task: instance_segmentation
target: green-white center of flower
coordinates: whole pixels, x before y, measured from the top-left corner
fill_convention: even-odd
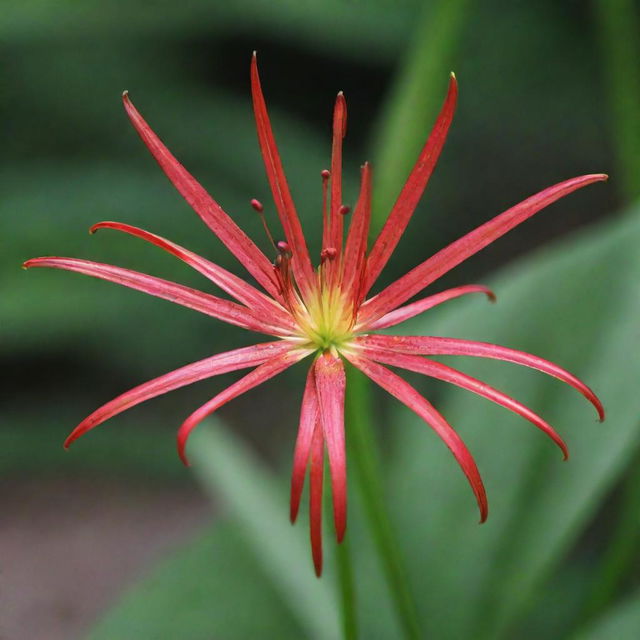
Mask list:
[[[300,333],[313,347],[323,351],[344,347],[353,337],[353,317],[352,306],[338,286],[329,288],[321,287],[310,296],[310,300],[296,315]]]

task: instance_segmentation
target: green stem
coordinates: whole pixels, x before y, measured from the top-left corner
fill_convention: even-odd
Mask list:
[[[624,197],[630,201],[640,196],[640,18],[635,0],[594,0],[593,8],[602,51],[607,83],[607,92],[611,110],[610,118],[620,177],[619,182]]]
[[[420,637],[417,610],[409,586],[406,572],[385,505],[381,467],[375,441],[375,434],[372,428],[373,420],[371,408],[370,387],[366,378],[349,366],[346,402],[346,415],[349,432],[349,455],[355,469],[358,488],[361,495],[373,538],[378,552],[393,604],[403,629],[405,638],[416,639]]]
[[[357,640],[358,636],[358,631],[355,601],[355,592],[351,559],[350,552],[346,538],[337,548],[339,588],[342,606],[342,618],[343,636],[345,640]]]

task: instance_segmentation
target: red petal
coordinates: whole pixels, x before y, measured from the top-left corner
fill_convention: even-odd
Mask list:
[[[78,438],[90,430],[114,416],[123,412],[145,401],[192,383],[235,370],[256,366],[290,350],[290,345],[282,341],[254,345],[219,354],[182,367],[138,386],[122,394],[99,408],[82,421],[70,434],[64,444],[65,448]]]
[[[286,179],[272,129],[261,87],[258,71],[256,53],[253,54],[251,66],[251,83],[254,112],[256,121],[258,137],[268,179],[286,239],[292,251],[292,266],[297,281],[303,291],[307,291],[313,278],[313,270],[305,240]]]
[[[291,486],[290,517],[292,524],[296,520],[303,488],[306,469],[310,453],[314,431],[319,421],[319,412],[315,386],[314,366],[309,369],[303,397],[298,431],[294,454]]]
[[[240,278],[225,269],[186,249],[162,237],[131,225],[109,221],[97,223],[90,228],[91,234],[100,229],[112,229],[124,232],[149,242],[177,257],[209,279],[229,294],[261,316],[270,318],[280,325],[289,329],[294,329],[295,325],[289,313],[275,301]]]
[[[386,314],[380,318],[367,325],[366,330],[381,329],[387,328],[401,323],[434,307],[446,301],[471,293],[484,293],[493,303],[495,300],[495,294],[488,288],[481,285],[465,285],[446,290],[437,294],[426,297],[408,305],[399,308]]]
[[[549,436],[561,448],[565,461],[568,457],[568,451],[566,445],[560,436],[550,425],[534,412],[514,399],[485,383],[441,363],[428,360],[423,357],[380,350],[374,350],[364,349],[365,353],[372,359],[381,363],[402,368],[448,382],[468,390],[516,413],[529,421]]]
[[[361,285],[361,281],[364,265],[370,221],[371,205],[371,167],[366,162],[362,169],[360,193],[350,226],[345,248],[344,259],[343,291],[351,292],[354,304],[358,305],[365,293]]]
[[[407,382],[388,369],[370,360],[345,352],[344,356],[369,377],[388,392],[402,402],[426,422],[438,435],[452,452],[466,476],[475,495],[480,512],[481,522],[486,520],[488,513],[488,508],[485,490],[478,470],[473,458],[462,440],[439,412]]]
[[[134,106],[125,91],[123,95],[124,106],[130,120],[140,137],[169,179],[188,203],[220,240],[270,294],[277,298],[279,297],[278,288],[273,276],[272,263],[223,210],[220,206],[174,157],[148,125]]]
[[[390,213],[384,226],[377,238],[367,261],[367,269],[364,296],[368,292],[388,261],[404,232],[411,217],[426,187],[444,145],[455,110],[458,92],[456,77],[451,73],[448,91],[442,109],[411,173]]]
[[[453,268],[538,212],[562,197],[578,189],[598,181],[607,180],[606,174],[593,174],[574,178],[548,188],[530,197],[487,222],[446,247],[390,285],[379,294],[365,303],[362,308],[363,318],[377,318],[394,309]]]
[[[282,328],[271,326],[254,316],[250,310],[233,302],[189,288],[185,286],[148,275],[115,266],[73,258],[51,257],[30,259],[24,263],[24,268],[37,267],[49,267],[73,271],[119,284],[172,302],[198,311],[237,326],[256,331],[276,335],[284,334]]]
[[[337,541],[341,542],[344,536],[346,528],[346,505],[347,501],[346,484],[346,459],[344,425],[345,373],[341,359],[326,352],[315,360],[315,373],[317,394],[323,431],[328,453],[331,476],[334,517]]]
[[[330,246],[334,247],[339,253],[342,247],[343,229],[343,215],[338,211],[342,205],[342,143],[346,133],[347,111],[343,93],[339,92],[336,99],[334,110],[331,167],[330,212]]]
[[[483,357],[511,362],[538,370],[558,379],[568,384],[581,393],[595,407],[601,421],[604,420],[604,410],[600,401],[593,391],[577,377],[555,364],[539,357],[528,353],[493,344],[459,339],[428,336],[394,336],[372,335],[362,339],[362,344],[372,348],[380,348],[389,349],[397,352],[421,355],[454,355]]]
[[[229,401],[272,378],[285,370],[311,353],[309,350],[295,349],[290,348],[287,352],[276,355],[224,390],[192,413],[182,424],[177,435],[177,446],[179,455],[184,464],[188,466],[188,460],[185,453],[185,449],[188,438],[195,427],[203,420]]]
[[[309,499],[310,513],[310,535],[313,561],[316,575],[320,578],[322,571],[322,505],[324,462],[324,444],[322,427],[318,423],[313,433],[313,439],[311,451],[310,486],[310,495]]]

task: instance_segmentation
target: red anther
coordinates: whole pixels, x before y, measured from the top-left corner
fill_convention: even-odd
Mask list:
[[[329,170],[327,169],[323,169],[321,172],[321,177],[325,180],[329,179],[331,174]]]
[[[284,255],[291,255],[291,251],[289,246],[287,242],[283,241],[279,241],[277,244],[277,248],[280,253]]]
[[[351,207],[343,204],[343,205],[340,206],[338,212],[342,215],[346,215],[350,213],[351,209]]]
[[[259,213],[262,213],[264,208],[261,202],[255,198],[250,201],[250,203],[253,209]]]
[[[334,247],[327,247],[321,251],[321,261],[323,262],[327,260],[334,260],[337,255],[337,249]]]

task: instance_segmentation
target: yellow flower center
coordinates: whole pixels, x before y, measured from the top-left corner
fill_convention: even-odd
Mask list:
[[[311,296],[307,304],[299,309],[296,315],[301,337],[305,338],[311,345],[319,350],[340,349],[353,337],[353,313],[352,306],[337,285],[330,288],[320,286]]]

